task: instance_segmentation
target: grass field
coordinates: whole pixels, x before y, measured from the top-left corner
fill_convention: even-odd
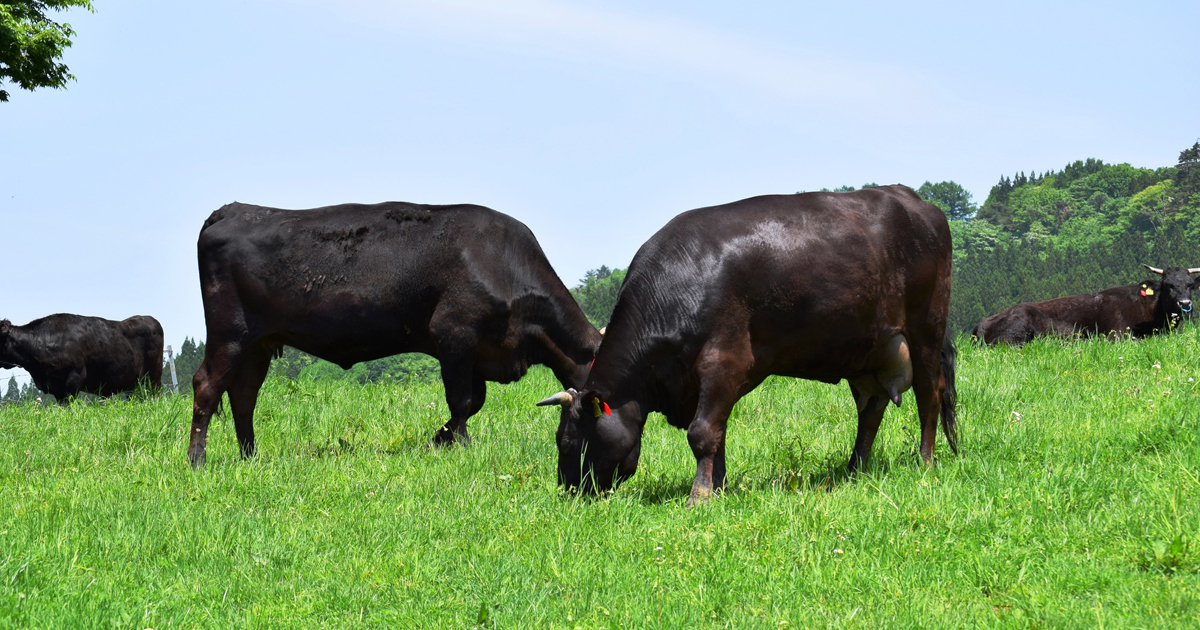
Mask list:
[[[191,399],[171,396],[54,408],[27,405],[0,407],[0,627],[77,628],[271,627],[589,628],[702,627],[997,627],[1078,628],[1195,627],[1200,616],[1200,411],[1200,330],[1193,327],[1171,336],[1138,342],[1038,342],[1021,349],[959,346],[961,453],[953,456],[939,435],[937,468],[920,466],[914,404],[889,410],[866,472],[848,479],[843,472],[856,427],[848,388],[786,379],[771,380],[739,404],[729,425],[729,490],[705,506],[684,509],[695,467],[684,434],[651,417],[637,475],[608,498],[566,497],[555,488],[555,410],[532,405],[560,388],[546,370],[536,370],[518,384],[489,387],[489,402],[472,421],[473,447],[428,451],[425,440],[447,417],[440,386],[271,381],[258,405],[259,457],[240,462],[230,417],[213,421],[206,470],[193,472],[185,457]]]

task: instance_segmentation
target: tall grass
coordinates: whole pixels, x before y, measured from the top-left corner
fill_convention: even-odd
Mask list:
[[[489,385],[489,402],[471,422],[472,447],[429,451],[425,441],[448,415],[439,384],[371,385],[271,380],[261,394],[256,425],[260,454],[241,462],[230,417],[220,415],[211,427],[207,468],[195,473],[185,463],[190,399],[167,396],[49,408],[29,405],[0,407],[0,628],[347,627],[1155,627],[1191,625],[1200,619],[1200,448],[1196,389],[1200,376],[1200,330],[1137,342],[1039,341],[1020,349],[959,346],[961,454],[952,456],[940,436],[937,468],[921,467],[912,399],[886,414],[869,466],[853,478],[843,473],[856,428],[848,387],[773,378],[739,404],[729,425],[729,490],[703,507],[684,509],[695,466],[684,435],[655,416],[648,422],[638,474],[614,494],[599,500],[566,496],[555,485],[557,412],[531,404],[559,388],[544,369],[510,386]]]

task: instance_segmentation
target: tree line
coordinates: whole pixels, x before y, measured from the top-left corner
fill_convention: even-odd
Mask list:
[[[274,376],[287,379],[347,380],[361,383],[415,380],[420,381],[431,381],[440,377],[440,368],[436,359],[420,353],[402,354],[371,361],[356,364],[348,370],[286,345],[277,356],[273,358],[268,377]],[[175,359],[176,372],[179,379],[179,390],[181,394],[191,394],[192,378],[203,360],[206,346],[204,340],[197,341],[189,337],[184,340]],[[164,370],[163,385],[170,387],[169,370]]]

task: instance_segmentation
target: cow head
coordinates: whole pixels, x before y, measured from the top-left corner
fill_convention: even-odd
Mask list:
[[[1200,268],[1193,268],[1169,267],[1162,269],[1144,265],[1148,269],[1162,277],[1158,290],[1160,295],[1159,302],[1168,314],[1177,316],[1191,311],[1193,307],[1191,294],[1197,285],[1196,279],[1192,279],[1191,274],[1200,273]]]
[[[0,320],[0,369],[10,369],[18,367],[18,365],[4,361],[3,358],[8,356],[10,352],[9,350],[10,336],[12,325],[8,319]]]
[[[637,403],[631,402],[614,410],[596,392],[568,389],[537,403],[538,406],[561,405],[560,423],[555,436],[559,452],[558,476],[560,485],[572,490],[579,489],[586,493],[611,490],[635,473],[640,453],[641,425],[637,418]]]

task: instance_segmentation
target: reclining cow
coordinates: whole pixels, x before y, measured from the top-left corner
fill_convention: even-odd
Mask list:
[[[349,369],[355,363],[407,352],[421,352],[439,359],[451,419],[432,437],[434,445],[469,441],[466,421],[484,405],[487,380],[505,383],[520,379],[532,364],[546,364],[564,386],[581,387],[600,337],[551,267],[529,228],[507,215],[476,205],[435,206],[393,202],[372,205],[350,204],[294,211],[234,203],[215,211],[204,224],[198,239],[198,259],[207,330],[206,353],[194,379],[193,419],[188,455],[193,467],[204,463],[208,425],[224,392],[228,393],[241,453],[248,458],[255,450],[252,412],[273,356],[286,344]]]
[[[9,320],[0,320],[0,368],[21,367],[28,371],[37,389],[54,396],[63,405],[81,392],[107,396],[134,391],[141,382],[157,389],[161,382],[164,334],[160,323],[150,316],[136,316],[120,321],[70,314],[54,314],[33,321],[23,326],[13,326]]]
[[[858,434],[847,466],[852,472],[866,463],[888,401],[900,405],[902,392],[913,388],[921,429],[920,455],[932,465],[938,417],[952,449],[956,450],[954,349],[946,335],[951,283],[951,237],[945,215],[904,186],[886,186],[853,192],[765,196],[679,214],[639,249],[628,271],[592,369],[583,388],[566,390],[537,403],[562,405],[557,435],[559,483],[586,491],[607,490],[636,472],[644,424],[650,411],[662,412],[670,424],[685,430],[698,466],[688,504],[702,501],[724,484],[726,422],[735,403],[773,374],[835,383],[846,379],[858,410]]]
[[[1149,270],[1160,275],[1160,279],[1107,289],[1096,293],[1067,296],[1039,302],[1019,304],[982,320],[973,331],[974,337],[987,344],[1004,343],[1017,346],[1043,335],[1067,336],[1077,334],[1083,336],[1106,335],[1112,337],[1128,334],[1137,339],[1169,329],[1185,314],[1192,310],[1191,293],[1197,284],[1190,274],[1200,273],[1200,268],[1169,267],[1161,269],[1144,265]]]

